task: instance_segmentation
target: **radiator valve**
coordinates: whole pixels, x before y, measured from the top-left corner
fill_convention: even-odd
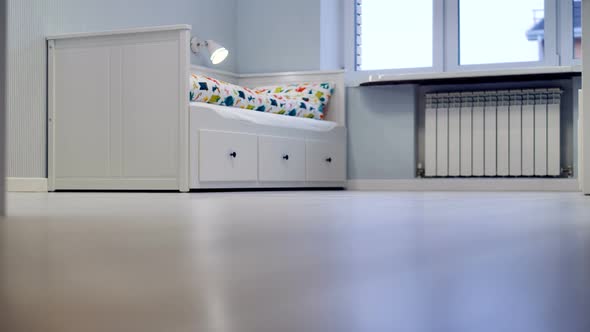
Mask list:
[[[425,169],[423,167],[422,163],[418,163],[416,176],[419,178],[424,178],[425,176]]]
[[[574,176],[574,171],[573,166],[568,166],[566,167],[562,167],[561,171],[563,176],[570,178]]]

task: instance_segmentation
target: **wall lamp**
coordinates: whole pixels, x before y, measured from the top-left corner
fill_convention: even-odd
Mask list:
[[[216,42],[212,40],[208,40],[202,41],[196,37],[191,38],[191,49],[194,54],[200,54],[200,47],[206,47],[210,55],[210,61],[215,65],[219,64],[225,60],[229,54],[229,51],[224,47]]]

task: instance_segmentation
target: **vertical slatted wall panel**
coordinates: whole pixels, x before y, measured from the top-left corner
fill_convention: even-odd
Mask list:
[[[7,69],[7,81],[11,83],[7,87],[7,146],[7,177],[46,177],[46,131],[45,92],[46,54],[45,33],[48,22],[47,14],[50,1],[25,1],[9,0],[8,4]]]
[[[584,110],[584,92],[581,88],[578,92],[578,143],[578,179],[580,191],[586,193],[585,186],[585,176],[584,171],[585,167],[584,165],[586,161],[584,158],[584,141],[588,136],[584,134],[584,123],[585,119]]]

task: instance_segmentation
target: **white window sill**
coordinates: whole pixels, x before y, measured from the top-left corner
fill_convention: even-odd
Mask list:
[[[516,69],[488,70],[466,71],[435,73],[392,74],[377,74],[369,75],[368,80],[359,84],[368,86],[373,85],[417,84],[432,81],[448,81],[465,79],[492,78],[496,78],[514,76],[526,76],[560,74],[576,74],[582,72],[582,66],[556,66],[552,67],[536,67]]]

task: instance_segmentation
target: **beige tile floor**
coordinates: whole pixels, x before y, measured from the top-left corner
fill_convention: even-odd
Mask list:
[[[261,332],[401,331],[590,332],[590,199],[577,194],[549,193],[374,193],[352,192],[259,192],[255,193],[88,193],[8,194],[8,216],[0,225],[0,332],[182,331]]]

